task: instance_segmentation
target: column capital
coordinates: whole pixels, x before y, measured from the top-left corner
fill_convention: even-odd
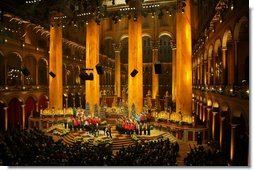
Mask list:
[[[213,112],[215,111],[212,112],[215,117],[218,113],[219,112]]]
[[[227,50],[227,47],[221,47],[223,48],[220,50],[225,51]]]
[[[151,40],[150,42],[150,46],[151,45],[153,50],[156,49],[158,49],[160,45],[160,41],[158,40]]]
[[[210,107],[209,107],[206,108],[209,113],[211,109]]]
[[[221,119],[223,121],[227,118],[224,116],[222,116]]]
[[[112,43],[113,48],[115,52],[120,52],[121,50],[121,43]]]
[[[26,106],[24,104],[20,106],[23,108]]]
[[[239,124],[235,124],[231,123],[230,126],[231,124],[231,128],[233,128],[233,129],[237,127]]]
[[[8,108],[9,107],[4,107],[2,108],[6,111]]]

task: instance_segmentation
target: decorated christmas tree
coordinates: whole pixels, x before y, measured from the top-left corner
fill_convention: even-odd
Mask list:
[[[135,120],[137,116],[136,109],[135,110],[135,106],[136,105],[132,104],[131,115],[132,120]]]

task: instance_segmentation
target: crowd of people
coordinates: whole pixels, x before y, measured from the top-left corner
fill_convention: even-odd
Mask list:
[[[208,148],[207,150],[201,145],[200,144],[197,148],[195,145],[193,149],[192,146],[190,150],[187,154],[187,156],[184,160],[184,164],[187,166],[227,166],[228,164],[228,163],[224,154],[218,149],[214,149]]]
[[[172,143],[168,140],[163,140],[161,139],[156,142],[151,141],[144,144],[137,144],[133,146],[129,146],[126,148],[122,147],[117,153],[114,159],[114,161],[113,165],[120,166],[177,166],[176,158],[179,151],[179,146],[177,142],[176,143]]]
[[[113,155],[111,147],[105,144],[101,144],[97,146],[90,146],[86,144],[77,143],[72,146],[67,147],[59,141],[55,142],[50,135],[49,137],[39,130],[36,129],[32,130],[16,130],[16,132],[0,134],[0,165],[11,166],[123,166],[128,165],[133,166],[144,166],[148,165],[161,166],[176,166],[176,156],[179,150],[178,144],[174,144],[167,140],[160,140],[157,142],[149,142],[143,145],[139,144],[125,148],[123,148],[114,155]]]
[[[119,133],[124,134],[133,134],[135,133],[137,135],[150,135],[151,133],[151,126],[149,122],[144,122],[132,121],[132,120],[125,117],[120,117],[122,118],[117,119],[116,124],[116,129]]]

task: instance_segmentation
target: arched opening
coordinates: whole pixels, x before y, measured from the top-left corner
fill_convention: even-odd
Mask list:
[[[246,75],[246,72],[250,72],[245,68],[248,68],[249,67],[248,63],[249,57],[249,21],[246,17],[242,17],[244,18],[241,18],[237,26],[236,31],[238,36],[236,36],[236,40],[238,40],[237,47],[237,62],[236,60],[237,68],[236,67],[237,74],[236,72],[237,77],[237,81],[238,85],[241,85],[242,81],[245,80],[249,80],[249,74]]]
[[[18,128],[19,130],[22,126],[22,106],[21,108],[22,103],[18,98],[14,98],[9,102],[8,107],[8,130],[12,130],[11,131]]]
[[[73,100],[73,94],[69,93],[71,94],[68,94],[68,107],[74,107]]]
[[[21,57],[16,53],[12,53],[7,56],[7,84],[11,86],[17,85],[21,85],[21,70],[20,72],[21,66]]]
[[[76,65],[74,73],[75,85],[80,85],[81,81],[80,77],[79,76],[80,72],[80,68],[81,67],[77,66]]]
[[[39,79],[38,77],[39,86],[40,85],[48,85],[48,78],[47,80],[48,76],[48,65],[46,60],[42,58],[42,59],[39,60],[38,65],[38,71],[39,69],[38,74]]]
[[[128,80],[128,65],[127,67],[128,61],[128,37],[126,37],[122,39],[120,43],[121,43],[121,47],[120,56],[121,67],[120,71],[122,76],[121,79],[121,93],[126,86],[127,88]]]
[[[25,127],[28,128],[28,120],[31,115],[36,112],[36,100],[31,96],[29,97],[28,97],[25,103]]]
[[[234,67],[234,50],[232,32],[229,30],[228,30],[224,33],[223,40],[223,44],[226,44],[224,45],[223,45],[225,52],[225,59],[223,59],[223,62],[225,66],[223,66],[223,77],[224,75],[223,81],[224,85],[233,84],[233,78],[231,77],[235,74],[232,73],[234,69],[231,67]]]
[[[101,43],[101,47],[100,50],[101,48],[101,52],[104,56],[105,55],[109,58],[110,58],[114,59],[115,57],[115,55],[113,47],[113,42],[112,38],[106,38],[108,39],[104,39],[102,45]]]
[[[159,39],[160,44],[159,42],[158,56],[158,60],[162,63],[161,68],[162,66],[162,72],[159,76],[159,93],[160,97],[163,97],[167,90],[171,95],[172,89],[172,51],[171,44],[172,38],[167,35],[161,35]]]
[[[44,95],[41,95],[39,102],[39,111],[42,110],[46,109],[47,107],[48,109],[48,103],[47,105],[48,99],[48,97]]]
[[[74,81],[73,76],[73,66],[71,65],[70,64],[67,68],[66,72],[67,76],[67,85],[73,85]]]
[[[151,92],[152,80],[152,69],[154,66],[148,64],[152,63],[152,53],[151,38],[148,36],[144,36],[143,38],[142,36],[143,55],[143,97],[145,97],[149,89]]]
[[[24,59],[24,67],[26,67],[28,69],[29,73],[27,76],[26,73],[22,75],[24,75],[24,84],[27,85],[35,85],[36,81],[36,61],[34,56],[29,55],[30,56],[26,56]]]
[[[80,101],[79,96],[76,92],[75,97],[75,104],[76,108],[78,107],[82,107],[80,105]]]

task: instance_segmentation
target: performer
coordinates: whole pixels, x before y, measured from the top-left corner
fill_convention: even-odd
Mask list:
[[[149,123],[148,122],[147,127],[148,135],[150,135],[150,133],[151,127]]]
[[[141,122],[139,126],[140,134],[141,136],[142,134],[142,124]]]
[[[108,127],[107,125],[106,130],[107,137],[110,137],[112,139],[111,131],[111,127],[108,123]]]
[[[145,136],[146,134],[146,132],[147,126],[145,122],[143,127],[144,133]]]
[[[64,118],[64,126],[66,130],[67,128],[67,120],[68,119]]]

